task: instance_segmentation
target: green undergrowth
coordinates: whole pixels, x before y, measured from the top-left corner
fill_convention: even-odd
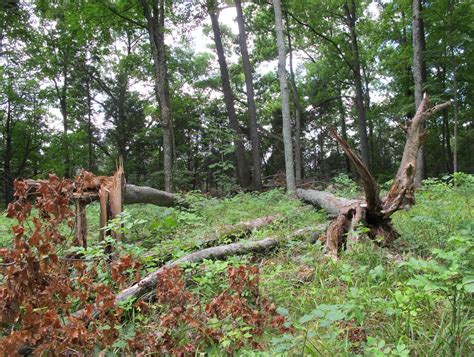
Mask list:
[[[395,213],[393,220],[400,237],[392,248],[382,248],[365,239],[341,253],[337,262],[325,256],[321,245],[308,237],[294,234],[297,229],[317,226],[327,222],[326,214],[289,197],[281,191],[274,190],[260,194],[244,193],[225,199],[210,198],[197,193],[185,195],[191,207],[185,210],[141,205],[126,206],[126,212],[109,227],[122,230],[126,239],[115,248],[133,255],[143,263],[143,273],[152,271],[167,262],[206,246],[208,240],[218,238],[212,245],[271,237],[282,240],[279,249],[263,254],[231,257],[225,261],[206,261],[185,266],[186,286],[205,304],[226,289],[228,268],[244,265],[258,266],[260,270],[260,294],[277,305],[277,312],[286,318],[287,334],[268,331],[261,336],[264,352],[254,350],[246,343],[248,326],[235,324],[222,327],[225,332],[219,345],[201,347],[211,355],[224,355],[235,345],[235,354],[245,356],[267,355],[350,356],[467,356],[474,348],[473,294],[474,290],[474,178],[463,173],[443,180],[427,180],[417,195],[417,203],[411,210]],[[129,303],[124,305],[126,319],[120,339],[111,355],[127,351],[127,340],[143,329],[158,328],[160,311],[155,305],[146,314]],[[245,236],[217,235],[226,226],[272,214],[281,214],[280,219]],[[88,257],[103,257],[103,243],[97,242],[99,210],[97,205],[89,205],[87,212],[89,227],[89,249],[82,252]],[[354,183],[345,177],[336,181],[338,194],[355,197]],[[3,243],[8,242],[8,220],[2,217],[0,236]]]

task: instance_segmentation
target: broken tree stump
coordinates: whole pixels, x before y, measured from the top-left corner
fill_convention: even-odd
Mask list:
[[[405,129],[406,133],[406,141],[401,162],[393,183],[387,195],[381,199],[379,195],[379,186],[367,167],[358,155],[353,151],[345,140],[337,134],[336,130],[330,130],[331,134],[340,145],[356,169],[361,178],[366,199],[352,200],[344,199],[323,191],[297,189],[297,196],[307,202],[324,209],[329,213],[336,216],[330,224],[325,234],[326,250],[332,256],[337,257],[338,250],[349,241],[355,241],[359,240],[358,226],[367,227],[369,237],[384,246],[390,245],[399,235],[392,226],[391,215],[398,210],[411,207],[415,202],[415,187],[414,183],[417,161],[417,153],[426,135],[426,131],[423,126],[424,121],[435,113],[448,107],[451,102],[446,102],[429,108],[429,100],[426,93],[413,119],[407,122]]]
[[[122,239],[122,233],[106,230],[108,222],[118,216],[123,210],[123,204],[138,204],[136,203],[152,204],[165,207],[187,207],[187,203],[177,195],[149,187],[125,184],[124,176],[123,163],[120,162],[114,175],[112,176],[97,176],[83,169],[80,175],[72,181],[67,181],[73,184],[72,201],[75,205],[74,244],[80,246],[87,247],[87,222],[85,210],[87,204],[98,200],[100,205],[100,227],[99,238],[102,240],[106,236],[111,236],[117,240]],[[39,190],[42,184],[46,184],[48,180],[36,180],[26,179],[27,191],[30,199],[40,196]]]

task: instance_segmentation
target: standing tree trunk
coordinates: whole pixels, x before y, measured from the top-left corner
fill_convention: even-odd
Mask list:
[[[11,167],[11,162],[13,154],[12,141],[12,129],[13,129],[11,105],[10,97],[8,95],[7,103],[7,107],[5,127],[3,135],[4,135],[5,144],[3,162],[3,181],[4,199],[7,206],[13,199],[13,177]]]
[[[418,108],[423,98],[423,84],[425,75],[425,71],[423,58],[424,42],[424,34],[423,21],[421,17],[422,5],[420,0],[413,0],[413,20],[412,24],[413,38],[413,70],[415,94],[415,106]],[[423,179],[426,175],[424,161],[424,154],[423,147],[421,144],[418,155],[415,179],[415,187],[419,187]]]
[[[341,131],[342,137],[345,142],[348,142],[347,130],[346,126],[345,109],[343,101],[342,92],[342,90],[339,90],[340,95],[339,102],[339,110],[341,118]],[[348,175],[352,172],[351,171],[350,161],[346,154],[345,156],[344,154],[345,165],[345,169]]]
[[[301,130],[302,112],[299,100],[299,97],[294,73],[293,62],[293,51],[290,32],[290,27],[288,18],[288,14],[286,11],[285,15],[286,19],[287,31],[288,42],[289,58],[290,80],[292,97],[295,110],[295,149],[294,147],[295,154],[294,158],[295,170],[295,174],[296,182],[301,182],[302,178],[302,162],[301,155],[302,157],[301,140]]]
[[[352,68],[354,80],[355,92],[355,99],[358,118],[358,129],[360,140],[360,147],[362,160],[367,167],[369,167],[369,149],[366,122],[366,112],[364,104],[364,98],[362,86],[361,69],[356,27],[356,5],[354,0],[352,0],[350,9],[347,1],[344,5],[347,26],[349,27],[352,53]]]
[[[164,0],[152,1],[151,10],[148,0],[140,0],[147,23],[147,29],[152,52],[155,75],[155,94],[160,106],[160,117],[163,133],[163,159],[164,175],[165,191],[169,192],[173,192],[173,129],[171,113],[169,87],[165,49],[164,24]]]
[[[370,89],[369,86],[370,80],[369,75],[367,72],[366,66],[362,66],[362,70],[364,82],[364,104],[366,113],[369,113],[367,116],[368,134],[369,158],[370,166],[373,167],[374,163],[374,134],[373,136],[374,129],[374,125],[372,117],[370,114]]]
[[[291,130],[290,108],[286,68],[286,52],[284,39],[282,18],[281,1],[279,0],[273,0],[275,19],[275,29],[277,38],[278,54],[278,69],[282,106],[283,135],[285,158],[286,182],[288,192],[292,194],[296,191],[293,156],[293,150]]]
[[[63,84],[60,89],[57,80],[53,78],[54,83],[58,101],[59,101],[60,108],[63,124],[62,144],[64,159],[64,174],[63,174],[65,178],[70,178],[71,174],[70,160],[69,147],[68,136],[67,138],[68,130],[68,105],[67,98],[68,76],[68,68],[65,62],[62,67]],[[67,62],[67,58],[63,58],[63,61]]]
[[[246,87],[248,108],[250,120],[250,134],[252,145],[253,181],[254,190],[261,191],[262,189],[261,172],[261,159],[260,142],[258,130],[257,115],[252,75],[252,70],[248,53],[246,31],[241,2],[241,0],[235,0],[235,4],[237,11],[237,20],[239,28],[239,39],[244,71]]]
[[[92,116],[93,112],[92,103],[91,89],[90,84],[90,78],[88,75],[86,79],[87,103],[87,124],[88,146],[88,170],[92,172],[96,171],[96,167],[94,157],[93,135],[94,135]]]
[[[454,132],[453,155],[453,171],[455,174],[458,170],[458,109],[458,86],[457,82],[456,63],[453,49],[451,48],[452,65],[453,85],[453,91],[454,121]]]
[[[445,152],[446,168],[448,172],[449,173],[453,173],[452,162],[453,164],[453,157],[451,147],[451,139],[449,123],[449,119],[447,110],[445,110],[442,115],[443,123],[443,128],[444,148]]]
[[[246,156],[246,152],[242,137],[242,134],[237,117],[234,104],[234,99],[231,88],[230,81],[222,40],[218,19],[218,12],[216,0],[208,0],[208,9],[211,20],[218,59],[226,108],[232,130],[234,131],[234,140],[236,148],[236,159],[238,167],[238,172],[239,182],[242,188],[248,188],[250,185],[250,167]]]

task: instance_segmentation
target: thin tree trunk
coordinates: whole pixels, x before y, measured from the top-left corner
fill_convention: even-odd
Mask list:
[[[413,5],[413,20],[412,24],[413,38],[413,70],[415,93],[415,107],[418,108],[423,98],[424,66],[423,61],[424,39],[423,21],[421,17],[422,7],[421,0],[413,0],[412,7]],[[424,161],[424,154],[423,145],[421,145],[418,154],[415,178],[415,187],[419,187],[423,179],[426,175]]]
[[[8,205],[13,199],[13,180],[11,168],[11,162],[13,153],[12,146],[12,117],[10,97],[7,100],[7,108],[5,128],[5,145],[3,161],[3,185],[5,204]]]
[[[92,101],[90,83],[90,79],[88,76],[86,80],[87,100],[87,124],[88,146],[88,168],[91,172],[96,171],[96,168],[94,158],[93,134],[92,110]]]
[[[453,171],[454,173],[458,171],[458,88],[456,68],[456,63],[453,49],[451,48],[452,65],[453,83],[453,95],[454,117],[454,132],[453,155]]]
[[[346,19],[350,34],[353,61],[352,66],[355,89],[355,101],[358,117],[358,128],[360,140],[360,144],[361,156],[364,163],[369,167],[369,151],[366,122],[366,115],[362,85],[361,70],[359,52],[356,30],[356,6],[354,0],[351,0],[351,9],[346,1],[344,5]]]
[[[151,46],[155,73],[155,94],[160,106],[160,117],[163,133],[163,161],[164,175],[165,191],[169,192],[173,192],[173,129],[171,113],[169,87],[165,49],[164,26],[164,0],[152,1],[151,12],[148,0],[141,0],[141,3],[147,23],[147,29]]]
[[[341,97],[340,95],[339,104],[339,110],[341,118],[341,131],[342,137],[346,143],[347,142],[348,142],[347,130],[346,125],[345,114],[345,110],[341,91],[340,90]],[[351,172],[351,167],[349,158],[345,155],[344,154],[345,165],[345,169],[348,174],[352,173]]]
[[[283,30],[282,15],[281,4],[280,0],[273,0],[275,19],[275,29],[277,38],[278,54],[278,71],[280,84],[281,100],[282,102],[283,134],[285,158],[286,182],[288,192],[292,194],[296,191],[293,156],[293,150],[291,130],[290,109],[288,87],[286,69],[286,53]]]
[[[239,28],[239,39],[244,71],[246,87],[248,108],[250,120],[250,134],[252,145],[253,181],[254,189],[258,191],[262,191],[261,168],[261,157],[260,142],[258,130],[257,115],[254,90],[253,86],[252,71],[248,52],[246,31],[241,2],[241,0],[235,0],[235,3],[237,11],[237,20]]]
[[[68,118],[67,97],[68,75],[67,71],[67,67],[65,64],[63,67],[63,79],[64,77],[63,85],[60,92],[58,91],[59,96],[60,108],[61,113],[63,122],[63,136],[62,140],[64,160],[64,178],[71,178],[71,171],[70,158],[68,136]]]
[[[295,109],[295,149],[294,147],[295,154],[294,158],[295,170],[295,174],[296,182],[301,182],[302,178],[302,162],[301,158],[302,154],[301,143],[301,130],[302,112],[299,100],[299,97],[294,73],[293,62],[293,51],[290,32],[290,28],[288,16],[287,11],[285,14],[287,29],[288,46],[289,54],[290,83],[291,87],[291,91],[293,102]]]
[[[374,127],[373,120],[370,114],[370,94],[369,84],[370,80],[365,66],[362,66],[362,70],[364,81],[364,102],[366,113],[369,113],[367,116],[368,134],[369,158],[370,166],[373,167],[374,159],[374,143],[373,136]]]
[[[226,108],[231,128],[234,132],[234,141],[236,148],[236,157],[239,182],[242,188],[246,188],[250,186],[250,170],[248,161],[246,156],[246,152],[242,137],[242,135],[236,113],[234,103],[234,99],[231,88],[230,81],[224,50],[222,43],[221,33],[218,20],[218,14],[217,3],[213,0],[208,1],[208,9],[211,20],[218,59]]]
[[[453,161],[453,157],[452,153],[450,140],[451,140],[449,124],[449,119],[447,110],[444,110],[442,115],[443,121],[444,144],[445,152],[446,168],[448,172],[449,173],[453,173],[452,165]]]

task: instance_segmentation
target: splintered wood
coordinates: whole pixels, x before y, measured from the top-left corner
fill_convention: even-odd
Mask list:
[[[347,156],[355,167],[361,179],[366,199],[349,200],[335,196],[327,192],[312,190],[297,190],[297,195],[301,199],[324,209],[336,217],[329,226],[325,234],[326,250],[329,255],[336,257],[340,248],[347,245],[348,241],[357,242],[359,237],[360,226],[367,228],[369,237],[384,246],[390,245],[398,236],[391,222],[391,215],[398,210],[411,207],[415,202],[415,187],[414,183],[418,151],[426,134],[423,123],[427,118],[449,106],[450,102],[443,103],[430,108],[429,100],[426,94],[415,115],[406,128],[406,142],[400,166],[387,195],[381,199],[379,195],[380,190],[376,181],[358,154],[353,151],[345,140],[339,136],[335,130],[330,130],[331,134],[341,146]]]
[[[71,196],[75,206],[74,244],[87,248],[87,228],[86,205],[94,201],[100,200],[100,231],[99,235],[100,240],[109,235],[118,240],[122,239],[122,233],[111,231],[105,229],[109,221],[119,215],[123,210],[124,174],[123,164],[121,161],[118,166],[117,170],[113,176],[97,176],[83,169],[80,175],[74,181],[74,191]],[[42,183],[46,183],[48,180],[34,180],[28,179],[23,181],[28,185],[28,194],[31,198],[39,194],[39,189]]]

